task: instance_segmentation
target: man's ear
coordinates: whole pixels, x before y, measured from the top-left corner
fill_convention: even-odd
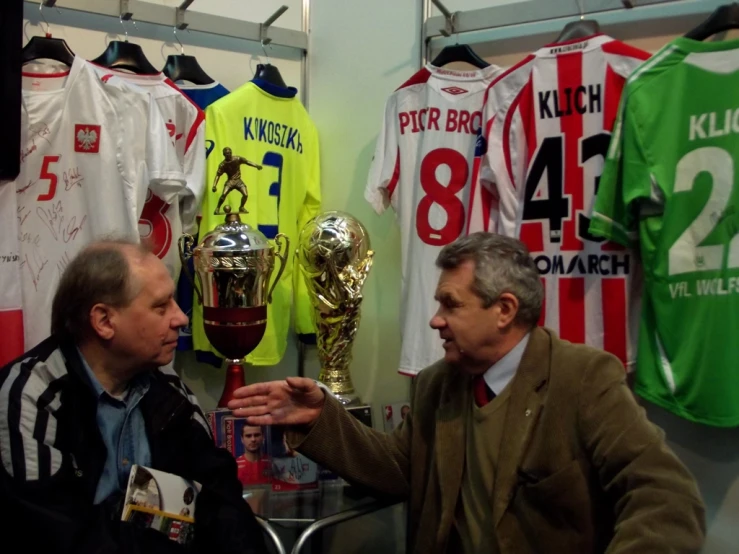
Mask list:
[[[502,329],[511,325],[515,319],[519,308],[519,302],[516,296],[510,293],[504,292],[506,293],[501,294],[497,301],[499,308],[500,316],[498,320],[498,327]]]
[[[108,340],[112,339],[115,333],[115,327],[113,323],[113,318],[114,316],[112,308],[106,304],[98,303],[91,308],[89,316],[90,325],[94,333],[102,339],[104,340]]]

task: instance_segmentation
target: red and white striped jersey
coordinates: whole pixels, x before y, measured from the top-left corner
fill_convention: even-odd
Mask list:
[[[557,331],[564,340],[591,345],[611,352],[627,364],[631,361],[640,297],[634,278],[638,270],[635,256],[623,247],[589,235],[588,229],[597,188],[624,85],[631,72],[650,55],[603,34],[547,46],[529,56],[495,80],[487,91],[483,109],[484,131],[477,144],[478,181],[473,186],[469,208],[469,232],[484,230],[520,238],[528,247],[540,272],[545,289],[545,303],[540,323]],[[482,192],[494,195],[493,214],[489,214]]]
[[[440,249],[463,234],[466,220],[465,209],[469,194],[476,137],[482,123],[481,108],[486,88],[501,69],[495,66],[473,71],[454,71],[429,65],[418,72],[390,96],[386,104],[383,128],[379,136],[364,196],[379,214],[389,205],[393,207],[401,228],[402,260],[402,291],[401,320],[402,342],[399,372],[411,376],[443,357],[442,342],[428,324],[436,309],[433,298],[439,275],[434,263]]]
[[[150,75],[141,75],[122,72],[91,64],[103,81],[109,85],[127,88],[137,88],[150,94],[157,103],[186,179],[186,186],[182,187],[176,201],[168,204],[149,189],[139,221],[139,233],[141,238],[149,241],[155,254],[165,263],[173,280],[178,281],[181,265],[177,241],[183,232],[192,233],[195,229],[195,219],[203,198],[205,183],[205,134],[204,113],[169,79],[161,73]]]

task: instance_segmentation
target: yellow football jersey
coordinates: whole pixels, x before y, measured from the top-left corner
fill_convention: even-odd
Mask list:
[[[286,234],[290,241],[286,267],[275,289],[269,306],[266,333],[258,346],[245,360],[255,365],[275,365],[284,356],[291,319],[291,306],[294,302],[296,333],[310,334],[315,332],[311,307],[304,282],[294,264],[294,254],[299,233],[305,223],[320,211],[320,179],[318,138],[316,129],[294,88],[283,88],[255,79],[212,104],[206,110],[207,187],[201,211],[200,238],[224,221],[223,209],[227,204],[235,214],[243,207],[249,213],[239,213],[242,221],[259,230],[270,240],[280,233]],[[202,306],[194,299],[192,329],[195,350],[217,352],[208,341],[203,328]]]

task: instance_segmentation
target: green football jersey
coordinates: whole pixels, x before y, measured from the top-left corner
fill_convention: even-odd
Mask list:
[[[639,246],[644,270],[644,291],[638,349],[635,390],[640,396],[689,420],[715,426],[727,427],[739,425],[739,176],[739,41],[701,42],[679,37],[636,69],[627,82],[595,204],[590,233],[630,246]]]

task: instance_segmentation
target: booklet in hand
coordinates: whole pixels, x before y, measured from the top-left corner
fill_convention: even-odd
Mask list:
[[[143,528],[150,528],[160,531],[179,544],[188,544],[193,540],[194,526],[195,501],[202,485],[194,481],[188,481],[179,476],[138,465],[133,465],[130,475],[121,519]]]

